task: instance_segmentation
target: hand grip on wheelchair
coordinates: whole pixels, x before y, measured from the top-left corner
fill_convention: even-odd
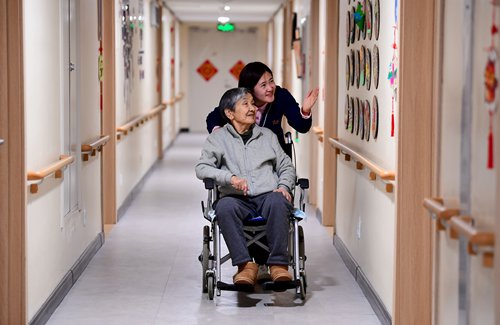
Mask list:
[[[204,180],[203,178],[203,181],[205,185],[205,189],[210,190],[210,189],[214,189],[215,185],[215,183],[214,179],[209,178],[205,178]]]
[[[309,187],[309,179],[305,178],[301,178],[297,180],[297,184],[301,187],[300,188],[304,189],[308,189]]]

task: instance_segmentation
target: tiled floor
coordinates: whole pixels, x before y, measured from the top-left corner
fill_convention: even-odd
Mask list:
[[[313,324],[368,325],[380,323],[361,291],[334,248],[328,231],[312,216],[301,223],[304,228],[307,260],[308,295],[305,303],[296,298],[293,290],[280,293],[264,292],[258,289],[253,293],[242,293],[223,291],[221,296],[209,301],[201,291],[201,266],[197,259],[202,247],[202,227],[207,223],[201,214],[200,201],[206,199],[206,193],[201,182],[195,178],[194,165],[198,158],[205,134],[184,134],[179,135],[174,145],[167,151],[164,159],[147,179],[143,188],[120,221],[111,231],[105,243],[50,319],[48,324],[208,324]],[[235,270],[227,263],[223,272],[228,281]]]

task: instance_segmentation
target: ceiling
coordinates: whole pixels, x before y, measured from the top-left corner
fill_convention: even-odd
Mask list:
[[[283,0],[164,0],[167,6],[176,16],[180,21],[187,22],[217,22],[218,16],[225,16],[229,17],[231,22],[236,23],[246,23],[265,22],[269,21],[282,5]],[[230,6],[230,10],[225,12],[223,8],[226,4]]]

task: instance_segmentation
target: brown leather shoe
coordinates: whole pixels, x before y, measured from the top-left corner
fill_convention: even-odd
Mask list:
[[[271,277],[274,282],[279,282],[292,281],[292,278],[293,279],[291,275],[288,271],[288,266],[286,265],[271,265],[270,267]]]
[[[233,282],[234,284],[243,285],[251,285],[251,286],[255,285],[256,280],[258,271],[258,266],[256,263],[252,262],[248,262],[237,266],[239,267],[238,268],[238,273],[236,273],[233,277]]]

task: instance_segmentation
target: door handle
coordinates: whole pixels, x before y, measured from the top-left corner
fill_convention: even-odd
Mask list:
[[[4,142],[4,139],[0,139],[0,144],[1,146]]]

